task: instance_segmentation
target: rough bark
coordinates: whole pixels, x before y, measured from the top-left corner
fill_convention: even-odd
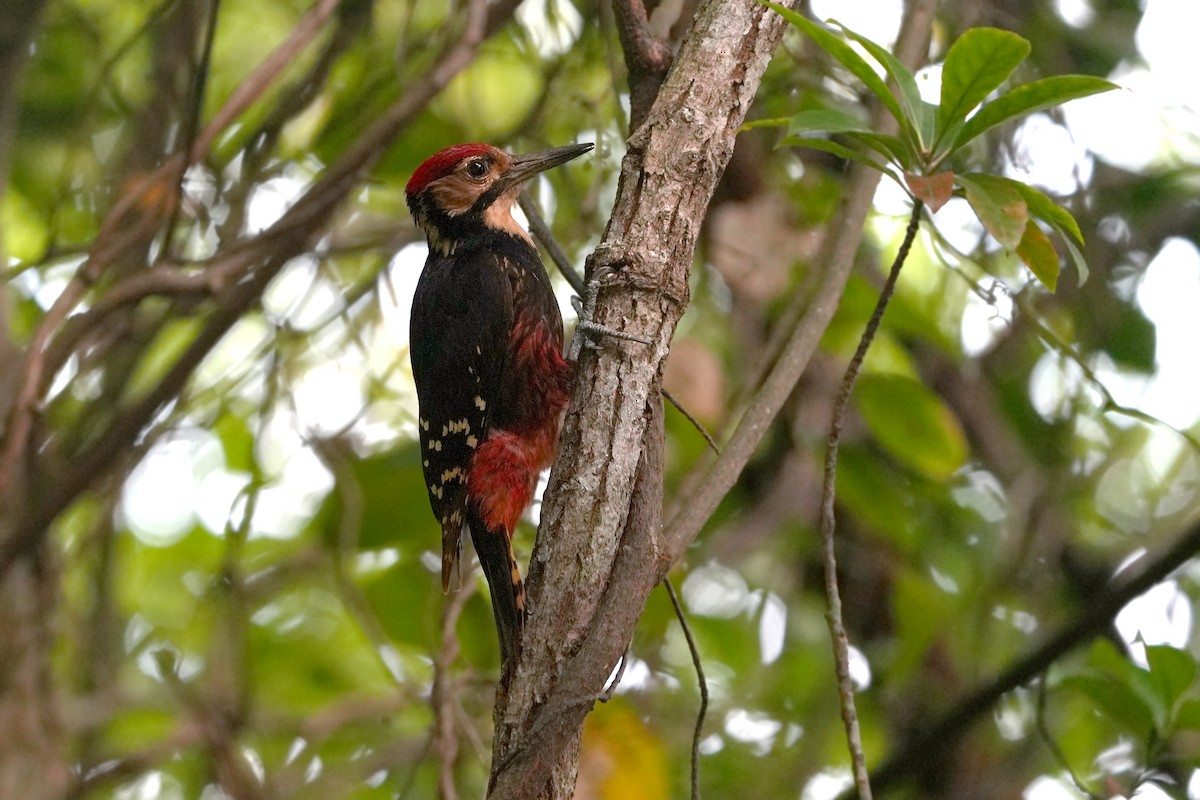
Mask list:
[[[688,278],[701,222],[771,54],[785,27],[779,16],[751,0],[712,0],[701,7],[648,116],[629,139],[616,205],[604,238],[591,260],[588,273],[601,285],[596,322],[648,338],[650,346],[607,338],[583,357],[542,516],[542,528],[531,563],[529,585],[531,615],[515,676],[497,699],[491,797],[569,798],[574,787],[583,720],[601,695],[608,676],[627,647],[649,592],[657,582],[661,504],[661,415],[656,413],[662,367],[674,330],[688,303]]]

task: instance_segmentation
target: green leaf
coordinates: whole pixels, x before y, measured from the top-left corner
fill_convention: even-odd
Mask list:
[[[1196,662],[1190,654],[1168,645],[1145,646],[1147,660],[1154,689],[1169,712],[1174,712],[1184,694],[1192,685],[1196,676]]]
[[[927,143],[934,143],[936,138],[938,107],[923,100],[920,105],[920,110],[918,116],[920,141]],[[923,146],[926,151],[932,151],[932,144]]]
[[[1047,236],[1031,218],[1026,224],[1025,232],[1017,246],[1016,251],[1018,255],[1040,281],[1051,291],[1055,291],[1060,267],[1058,254]]]
[[[1089,275],[1089,269],[1082,253],[1074,242],[1068,236],[1064,235],[1063,240],[1070,254],[1079,276],[1079,285],[1081,286],[1086,282]]]
[[[1177,711],[1175,721],[1175,730],[1200,731],[1200,700],[1187,700],[1180,705]]]
[[[423,567],[417,559],[400,562],[377,574],[369,576],[362,580],[364,595],[382,628],[393,641],[420,646],[433,647],[438,639],[436,622],[442,603],[449,600],[443,600],[439,576]],[[471,580],[468,572],[463,581]]]
[[[791,136],[815,132],[840,133],[849,131],[870,132],[870,127],[858,118],[848,113],[835,109],[822,108],[807,110],[799,113],[792,117],[788,124],[788,135]]]
[[[254,456],[255,437],[244,418],[227,410],[222,412],[211,428],[221,442],[226,464],[229,469],[248,473],[254,471]]]
[[[1079,273],[1079,281],[1082,286],[1088,275],[1087,264],[1075,243],[1083,244],[1083,236],[1077,222],[1071,213],[1039,190],[1022,182],[998,176],[986,176],[985,181],[997,186],[1006,185],[1016,191],[1025,202],[1029,214],[1047,223],[1059,233],[1063,240]],[[1053,270],[1056,276],[1060,268],[1056,266]],[[980,177],[977,175],[968,176],[968,180]],[[1032,241],[1025,244],[1033,247]],[[1025,233],[1021,241],[1025,242]]]
[[[1114,84],[1104,79],[1089,76],[1067,75],[1046,78],[1020,85],[984,105],[959,131],[954,140],[954,149],[958,149],[988,130],[1009,120],[1062,104],[1068,101],[1119,88]]]
[[[885,83],[868,63],[851,47],[843,40],[826,28],[808,19],[802,15],[775,3],[759,0],[778,13],[793,26],[797,28],[838,61],[859,79],[884,105],[902,125],[906,125],[906,119],[898,103]]]
[[[199,332],[201,325],[200,320],[185,317],[167,320],[162,326],[151,345],[147,347],[128,381],[124,391],[125,401],[132,401],[143,397],[150,392],[176,363],[179,358],[195,339]]]
[[[863,164],[877,170],[891,178],[900,185],[904,185],[899,176],[885,165],[873,159],[869,156],[857,150],[827,139],[788,136],[776,146],[781,147],[787,146],[806,147],[831,153],[840,157]]]
[[[912,167],[914,160],[911,150],[899,137],[871,132],[848,131],[843,134],[848,138],[852,139],[877,152],[881,155],[907,169]]]
[[[856,141],[885,159],[905,166],[912,161],[911,151],[899,137],[873,132],[867,125],[851,115],[831,109],[821,109],[798,113],[789,124],[788,135],[802,138],[804,134],[819,132],[840,134]]]
[[[945,480],[964,464],[968,451],[965,436],[957,419],[936,395],[916,380],[898,375],[865,374],[859,380],[855,395],[856,405],[878,442],[899,461],[934,480]]]
[[[913,486],[919,479],[898,471],[880,469],[880,456],[875,450],[862,446],[844,447],[840,451],[836,484],[838,503],[861,524],[874,528],[881,537],[904,552],[918,553],[923,529],[913,513],[896,513],[896,509],[909,508],[917,491]],[[901,634],[897,641],[907,642],[907,635]]]
[[[838,22],[831,21],[842,30],[844,34],[860,44],[881,64],[898,87],[905,117],[909,120],[906,128],[918,132],[917,146],[922,147],[930,142],[923,138],[924,130],[923,117],[928,116],[926,110],[932,107],[923,101],[915,77],[895,56],[873,41],[855,32]]]
[[[1120,304],[1111,319],[1104,325],[1102,347],[1114,360],[1123,366],[1132,368],[1148,374],[1154,371],[1157,348],[1157,329],[1155,323],[1134,305]]]
[[[1016,250],[1024,237],[1029,216],[1027,204],[1019,191],[1006,179],[982,173],[959,174],[956,180],[965,190],[968,201],[986,229],[1008,250]]]
[[[1029,212],[1034,216],[1050,224],[1064,234],[1073,237],[1079,244],[1083,244],[1083,235],[1073,215],[1046,195],[1037,189],[1022,182],[1008,179],[1000,178],[1000,180],[1008,181],[1021,195],[1026,202]]]
[[[44,220],[40,216],[33,204],[15,189],[11,188],[0,200],[0,233],[4,234],[0,242],[11,258],[21,261],[35,261],[42,257],[50,243],[51,237]]]
[[[768,118],[751,121],[743,123],[739,130],[745,131],[768,127],[782,127],[789,124],[790,119],[785,117],[777,117],[775,118]]]
[[[992,28],[975,28],[965,32],[949,49],[942,70],[941,102],[938,112],[938,142],[944,137],[951,127],[959,123],[991,92],[1001,85],[1030,52],[1030,42],[1014,33]]]
[[[902,570],[895,578],[893,606],[897,629],[895,661],[891,667],[898,679],[918,673],[922,663],[929,658],[931,648],[953,628],[954,605],[947,602],[946,594],[924,577],[910,570]]]
[[[1062,686],[1080,692],[1094,702],[1097,707],[1113,720],[1124,726],[1132,733],[1139,737],[1145,736],[1154,727],[1154,714],[1152,709],[1132,687],[1125,682],[1109,676],[1089,672],[1084,674],[1074,675],[1064,679]]]
[[[352,482],[330,493],[315,518],[314,525],[332,541],[337,541],[343,533],[357,536],[358,547],[363,550],[396,545],[404,541],[419,550],[430,549],[440,553],[440,530],[429,507],[420,459],[420,447],[415,441],[410,441],[389,452],[362,458],[348,458],[346,471],[339,470],[338,480]],[[353,530],[343,530],[345,525],[357,525]]]

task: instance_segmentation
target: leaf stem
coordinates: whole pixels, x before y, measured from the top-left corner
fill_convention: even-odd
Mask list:
[[[835,542],[836,523],[834,509],[838,451],[845,414],[849,399],[867,351],[877,332],[888,303],[893,293],[903,264],[907,257],[918,230],[923,203],[915,199],[905,234],[879,298],[846,371],[833,410],[827,443],[821,509],[821,538],[828,606],[827,617],[833,647],[842,715],[851,756],[854,780],[859,800],[871,800],[872,794],[861,741],[861,736],[854,699],[854,689],[849,670],[849,643],[843,620],[837,577]]]

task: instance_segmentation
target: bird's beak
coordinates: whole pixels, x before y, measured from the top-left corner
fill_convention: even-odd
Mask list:
[[[593,149],[594,143],[581,143],[512,157],[508,169],[501,178],[506,188],[523,183],[537,174],[571,160]]]

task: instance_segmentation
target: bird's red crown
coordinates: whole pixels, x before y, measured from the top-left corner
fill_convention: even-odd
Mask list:
[[[419,194],[431,183],[450,174],[464,159],[475,156],[496,154],[497,148],[484,143],[464,143],[442,149],[424,161],[414,172],[406,186],[406,193],[410,195]]]

